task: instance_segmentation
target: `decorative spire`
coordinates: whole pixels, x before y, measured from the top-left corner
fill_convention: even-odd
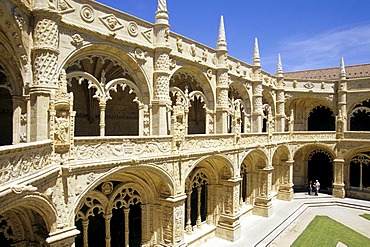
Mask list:
[[[280,52],[278,55],[278,59],[276,71],[276,75],[279,77],[282,77],[283,75],[283,71],[281,59]]]
[[[342,56],[340,64],[340,76],[341,78],[345,78],[346,76],[345,66],[344,63],[344,59]]]
[[[164,12],[167,12],[167,9],[166,0],[158,0],[157,12],[162,12],[160,11]]]
[[[217,49],[220,50],[226,50],[227,48],[226,36],[224,24],[224,19],[222,15],[221,14],[219,29],[217,45]]]
[[[155,23],[158,24],[167,24],[168,26],[168,18],[169,20],[168,14],[166,0],[158,0],[158,4],[155,19],[156,20]]]
[[[254,44],[253,64],[253,66],[259,66],[259,67],[261,66],[260,61],[260,57],[258,45],[258,40],[256,36]]]

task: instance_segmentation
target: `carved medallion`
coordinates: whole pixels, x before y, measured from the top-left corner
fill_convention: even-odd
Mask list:
[[[133,22],[129,22],[128,27],[128,32],[131,36],[136,37],[138,34],[138,27],[136,23],[132,21]]]
[[[80,14],[81,18],[86,22],[90,23],[94,21],[95,17],[94,15],[94,11],[92,7],[89,5],[83,5],[81,9]]]

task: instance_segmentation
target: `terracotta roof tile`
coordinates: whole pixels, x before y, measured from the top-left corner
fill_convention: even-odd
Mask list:
[[[325,79],[334,80],[339,78],[339,71],[340,71],[339,67],[335,68],[329,68],[313,70],[300,71],[292,72],[285,72],[284,75],[285,78],[304,79]],[[370,77],[370,64],[362,64],[360,65],[347,66],[345,67],[346,73],[346,75],[348,79],[365,77]]]

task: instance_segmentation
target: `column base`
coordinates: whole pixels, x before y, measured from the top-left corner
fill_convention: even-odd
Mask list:
[[[257,215],[265,217],[269,217],[272,215],[273,211],[272,205],[271,198],[263,197],[257,197],[254,204],[253,211],[252,211],[254,215]]]
[[[341,198],[345,198],[345,193],[344,184],[342,185],[338,184],[334,184],[333,187],[332,193],[333,197]]]
[[[235,241],[241,237],[241,231],[240,216],[239,214],[236,216],[221,215],[216,229],[216,236],[224,239],[230,241]]]
[[[293,199],[294,193],[294,189],[293,191],[292,186],[286,185],[281,185],[279,188],[277,196],[277,199],[286,201],[290,201]]]
[[[71,226],[73,227],[66,228],[50,233],[48,238],[46,240],[47,243],[49,243],[50,247],[69,246],[73,246],[75,241],[75,237],[80,233],[79,229],[78,231],[75,226]]]

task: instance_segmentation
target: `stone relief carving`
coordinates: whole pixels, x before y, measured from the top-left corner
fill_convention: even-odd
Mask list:
[[[308,82],[304,84],[304,87],[308,89],[310,89],[314,88],[315,85],[311,82]]]
[[[138,24],[137,26],[136,22],[132,21],[128,23],[128,27],[127,28],[128,32],[132,37],[136,37],[137,36],[139,32],[138,31]]]
[[[14,17],[21,31],[22,29],[23,31],[23,27],[25,23],[23,12],[18,8],[16,7],[13,12]]]
[[[51,163],[51,158],[52,150],[51,145],[46,147],[34,147],[33,149],[25,150],[22,152],[13,153],[6,155],[2,155],[3,158],[0,162],[0,184],[7,182],[12,179],[14,179],[22,176],[39,170],[50,165]]]
[[[147,51],[143,51],[142,49],[138,47],[139,48],[136,48],[134,52],[135,56],[135,57],[139,62],[144,63],[146,62],[147,55],[148,55]]]
[[[143,37],[150,43],[152,43],[152,29],[148,29],[148,30],[142,32]]]
[[[71,38],[71,42],[70,42],[73,46],[78,47],[82,46],[84,39],[80,36],[82,35],[75,33],[77,34],[73,34]]]
[[[63,14],[67,13],[75,11],[74,10],[74,9],[70,3],[66,0],[58,0],[57,7],[58,5],[58,10]]]
[[[190,55],[194,57],[195,57],[196,53],[196,48],[195,44],[191,44],[189,48]]]
[[[181,38],[177,37],[176,39],[177,51],[181,53],[182,53],[184,48],[183,47],[183,42]]]
[[[94,21],[95,20],[95,16],[94,9],[89,5],[83,5],[81,8],[80,15],[82,19],[86,22],[90,23]]]
[[[123,28],[123,24],[118,20],[116,16],[112,14],[108,14],[108,15],[101,17],[99,17],[100,21],[111,31],[116,31],[122,28]]]

